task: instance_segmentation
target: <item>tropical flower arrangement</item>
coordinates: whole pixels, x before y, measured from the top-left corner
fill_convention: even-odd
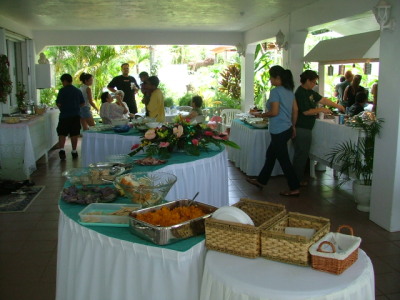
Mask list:
[[[179,115],[178,115],[172,124],[164,125],[161,127],[148,129],[145,133],[140,144],[136,144],[132,146],[132,152],[128,154],[132,156],[143,150],[147,156],[158,156],[162,158],[168,158],[174,150],[185,152],[190,155],[199,156],[201,151],[208,151],[210,145],[214,145],[221,149],[223,145],[232,147],[237,149],[240,147],[235,143],[228,140],[228,136],[220,133],[209,127],[205,124],[191,124],[190,119],[186,119]]]
[[[6,55],[2,54],[1,56],[0,54],[0,102],[6,103],[8,98],[8,95],[11,93],[12,89],[12,82],[10,78],[9,69],[10,64]]]
[[[15,95],[17,99],[17,103],[19,108],[22,109],[26,107],[25,100],[25,96],[26,98],[27,92],[25,86],[22,82],[18,82],[16,88],[16,93]]]

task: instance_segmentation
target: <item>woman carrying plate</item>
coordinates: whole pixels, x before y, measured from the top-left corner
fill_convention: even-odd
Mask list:
[[[269,130],[271,137],[271,141],[266,153],[266,159],[263,168],[256,179],[247,178],[248,182],[262,189],[267,183],[273,170],[276,159],[279,162],[289,185],[289,190],[279,193],[283,196],[300,196],[299,183],[289,157],[287,143],[296,134],[294,125],[297,118],[297,106],[293,92],[294,86],[293,76],[290,70],[286,70],[280,66],[273,66],[269,71],[271,84],[276,87],[271,90],[269,99],[266,104],[267,113],[252,113],[258,117],[269,117]]]

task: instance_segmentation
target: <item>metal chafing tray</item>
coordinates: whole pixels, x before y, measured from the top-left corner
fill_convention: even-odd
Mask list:
[[[137,215],[149,212],[153,212],[162,208],[163,207],[167,207],[171,209],[182,206],[188,206],[192,200],[186,199],[182,200],[178,200],[152,207],[139,210],[131,213],[129,217],[129,226],[131,233],[159,245],[165,245],[183,240],[197,235],[204,234],[205,228],[204,220],[209,217],[217,208],[210,205],[195,201],[191,204],[200,208],[207,214],[204,216],[171,226],[167,227],[156,226],[137,219],[136,218]]]

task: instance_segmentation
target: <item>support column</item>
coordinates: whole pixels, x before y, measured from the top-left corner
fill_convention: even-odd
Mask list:
[[[6,40],[5,29],[1,28],[0,29],[0,54],[4,54],[7,55],[7,49]],[[4,114],[9,113],[10,109],[9,108],[9,103],[6,103],[0,102],[0,115]]]
[[[247,45],[245,52],[245,57],[241,56],[241,100],[242,98],[241,107],[241,111],[248,112],[250,107],[254,105],[254,63],[255,57],[254,57],[256,45]]]
[[[370,219],[382,227],[391,232],[400,231],[400,121],[399,81],[398,71],[400,68],[400,61],[398,58],[398,53],[400,37],[400,26],[398,18],[394,31],[386,30],[382,31],[380,37],[380,54],[379,85],[377,105],[377,116],[384,119],[380,137],[376,138],[375,147],[373,180],[372,185],[370,213]],[[386,0],[392,7],[391,16],[400,16],[400,2],[397,0]]]
[[[288,50],[283,50],[283,67],[291,70],[294,79],[295,87],[296,89],[300,84],[300,75],[303,71],[304,45],[308,32],[309,31],[296,31],[291,33],[288,42]]]

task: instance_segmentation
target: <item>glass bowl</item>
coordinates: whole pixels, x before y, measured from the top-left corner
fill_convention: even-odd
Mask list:
[[[127,154],[111,154],[106,157],[106,161],[108,162],[124,164],[127,164],[133,161],[132,157]]]
[[[127,174],[118,176],[114,181],[114,185],[118,190],[123,192],[124,196],[130,199],[134,203],[141,204],[143,208],[160,204],[163,201],[173,185],[176,183],[177,177],[173,174],[162,172],[134,172]]]

